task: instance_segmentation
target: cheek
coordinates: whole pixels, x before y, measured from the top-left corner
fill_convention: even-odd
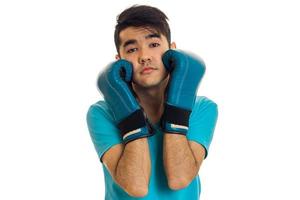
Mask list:
[[[133,72],[132,79],[135,80],[137,79],[138,75],[138,70],[135,64],[133,64]]]
[[[165,67],[163,70],[163,78],[167,77],[169,73],[165,70]]]
[[[135,76],[138,72],[138,68],[136,63],[132,62],[130,63],[132,63],[133,73]]]

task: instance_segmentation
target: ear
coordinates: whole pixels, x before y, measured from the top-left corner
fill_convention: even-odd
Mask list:
[[[170,46],[171,49],[176,49],[176,43],[174,42],[172,42]]]
[[[119,54],[116,54],[115,57],[116,60],[119,60],[120,58]]]

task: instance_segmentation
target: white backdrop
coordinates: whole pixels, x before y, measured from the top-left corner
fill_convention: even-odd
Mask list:
[[[147,4],[156,6],[165,12],[170,20],[173,41],[177,42],[177,47],[195,52],[206,61],[207,70],[198,94],[212,98],[219,106],[219,119],[208,158],[204,162],[200,171],[202,182],[202,200],[229,199],[233,200],[272,199],[300,199],[299,188],[300,173],[299,154],[299,125],[300,99],[299,95],[300,41],[300,6],[294,0],[243,0],[177,1],[123,1],[61,0],[44,1],[36,0],[21,1],[13,0],[5,0],[0,3],[0,142],[0,199],[6,200],[29,199],[35,200],[72,199],[98,200],[104,198],[104,183],[102,169],[89,135],[85,119],[87,110],[91,104],[99,100],[100,96],[96,88],[96,78],[98,73],[106,64],[114,59],[115,51],[113,40],[113,34],[116,16],[120,12],[133,4]]]

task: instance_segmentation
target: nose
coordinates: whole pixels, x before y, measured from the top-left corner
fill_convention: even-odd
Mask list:
[[[138,60],[139,64],[143,64],[151,62],[151,56],[147,50],[141,49],[139,53],[139,56]]]

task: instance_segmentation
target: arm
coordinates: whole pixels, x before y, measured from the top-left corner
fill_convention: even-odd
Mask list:
[[[103,160],[115,181],[130,195],[139,197],[144,196],[148,193],[148,188],[150,172],[150,160],[148,143],[146,137],[151,136],[153,133],[148,129],[148,125],[142,110],[139,104],[132,93],[130,86],[133,74],[132,65],[130,62],[121,59],[109,65],[100,75],[97,83],[99,89],[103,95],[107,104],[110,106],[115,121],[123,140],[123,145],[118,145],[114,148],[112,148],[105,153]]]
[[[162,127],[165,134],[164,137],[164,165],[167,176],[169,187],[172,189],[181,189],[187,186],[197,174],[205,155],[205,149],[199,144],[188,141],[186,135],[189,129],[189,120],[194,104],[198,87],[205,71],[205,66],[202,60],[195,56],[187,54],[186,52],[173,50],[169,50],[164,54],[162,59],[165,67],[170,73],[171,78],[170,79],[166,102],[162,119]]]
[[[108,169],[113,178],[117,184],[125,190],[130,196],[139,197],[145,196],[148,192],[148,188],[150,176],[151,166],[150,160],[150,156],[147,139],[146,138],[142,138],[133,141],[125,145],[121,144],[115,145],[104,154],[102,159],[104,164]]]
[[[186,136],[177,134],[164,134],[164,142],[163,151],[164,165],[166,172],[169,188],[176,190],[184,188],[190,184],[190,183],[195,177],[198,174],[200,167],[205,155],[205,151],[203,147],[199,144],[195,142],[187,140]]]

